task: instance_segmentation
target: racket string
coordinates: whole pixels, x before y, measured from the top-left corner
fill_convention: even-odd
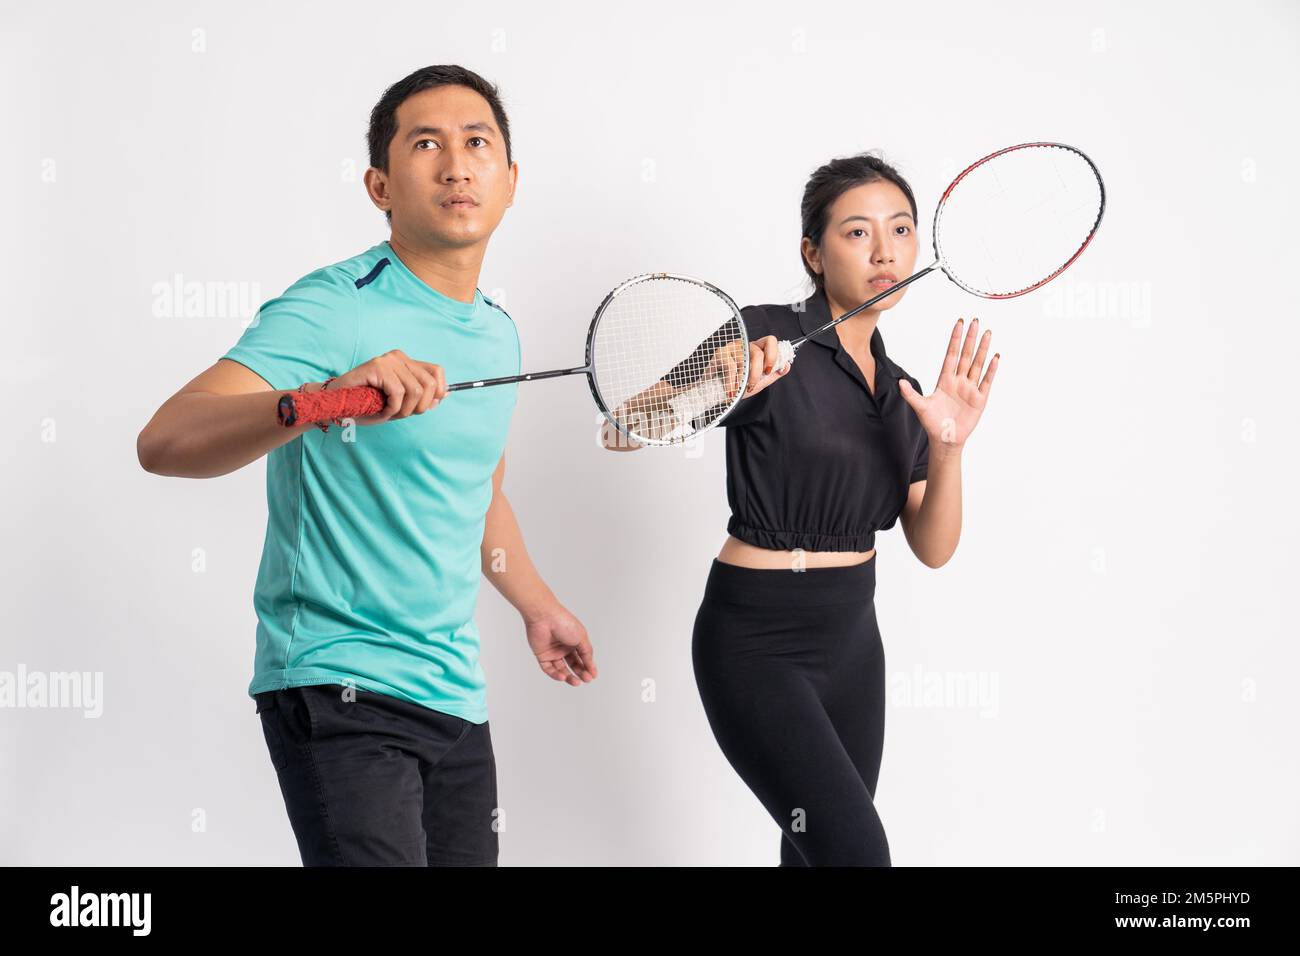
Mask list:
[[[948,274],[970,290],[986,296],[1011,296],[1035,287],[1060,272],[1089,241],[1100,219],[1104,198],[1100,178],[1090,161],[1074,149],[1058,144],[1031,144],[998,154],[970,170],[953,186],[936,223],[936,243]]]
[[[593,339],[592,376],[604,404],[621,427],[636,438],[659,443],[681,441],[716,422],[733,404],[720,380],[721,363],[715,360],[719,349],[735,342],[736,360],[743,365],[748,353],[745,331],[733,303],[713,287],[684,277],[654,275],[635,281],[618,290],[603,310]]]

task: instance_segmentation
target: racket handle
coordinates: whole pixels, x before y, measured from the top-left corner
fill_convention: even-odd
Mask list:
[[[293,392],[282,396],[279,402],[277,412],[280,423],[287,427],[299,424],[309,424],[332,419],[353,418],[380,413],[386,405],[386,397],[382,391],[369,385],[304,393]]]
[[[792,363],[794,359],[796,348],[789,340],[780,340],[778,344],[779,357],[772,371],[780,371]]]

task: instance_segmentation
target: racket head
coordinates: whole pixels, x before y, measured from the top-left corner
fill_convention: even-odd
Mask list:
[[[1105,187],[1099,171],[1091,159],[1079,149],[1062,143],[1039,142],[1022,144],[997,151],[969,166],[948,187],[937,206],[933,228],[934,254],[944,272],[956,284],[970,293],[989,299],[1013,298],[1037,289],[1066,270],[1092,241],[1100,224],[1105,206]]]
[[[589,386],[598,408],[623,437],[644,445],[679,445],[714,427],[743,398],[750,367],[749,340],[739,308],[727,293],[705,280],[676,273],[658,272],[634,276],[612,290],[597,309],[588,333],[586,353]],[[734,360],[729,363],[739,384],[734,397],[727,396],[718,350],[726,347]]]

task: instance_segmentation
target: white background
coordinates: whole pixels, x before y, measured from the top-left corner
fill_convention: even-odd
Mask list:
[[[1022,3],[577,5],[6,3],[0,16],[0,187],[5,346],[0,361],[6,432],[0,547],[0,670],[103,674],[103,716],[66,709],[0,710],[0,862],[47,864],[298,864],[299,859],[250,697],[254,582],[265,526],[264,461],[217,480],[160,479],[138,467],[134,438],[159,404],[233,344],[247,315],[158,314],[157,283],[240,283],[269,299],[310,270],[352,256],[388,235],[362,186],[367,115],[385,87],[422,65],[460,62],[501,85],[522,173],[516,202],[493,239],[480,284],[516,318],[528,371],[577,365],[592,310],[622,278],[658,269],[705,276],[744,304],[792,300],[801,286],[798,204],[808,173],[831,157],[878,148],[914,185],[925,231],[941,188],[966,164],[1006,144],[1051,139],[1083,147],[1103,170],[1109,201],[1099,237],[1064,278],[1027,297],[999,303],[973,298],[939,275],[920,281],[879,326],[892,356],[931,390],[953,321],[978,315],[1003,357],[990,404],[964,455],[964,528],[957,555],[937,572],[918,563],[897,528],[879,536],[877,603],[892,697],[877,801],[895,864],[1294,864],[1300,861],[1296,704],[1294,379],[1298,340],[1294,296],[1299,14],[1295,3]],[[709,565],[726,533],[722,431],[695,448],[611,454],[594,447],[594,407],[581,379],[524,384],[509,443],[506,489],[545,579],[590,630],[602,676],[580,689],[551,682],[534,664],[516,612],[485,582],[478,607],[503,810],[502,864],[775,865],[780,833],[716,747],[693,685],[689,636]],[[919,685],[982,680],[982,699],[918,695]]]

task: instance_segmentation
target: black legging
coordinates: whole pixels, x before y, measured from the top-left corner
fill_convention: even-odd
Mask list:
[[[713,560],[693,630],[692,651],[695,676],[706,715],[724,755],[783,831],[780,856],[782,866],[829,865],[891,865],[886,836],[873,802],[882,752],[885,710],[884,653],[874,610],[875,555],[866,562],[850,566],[789,570],[749,569]]]

